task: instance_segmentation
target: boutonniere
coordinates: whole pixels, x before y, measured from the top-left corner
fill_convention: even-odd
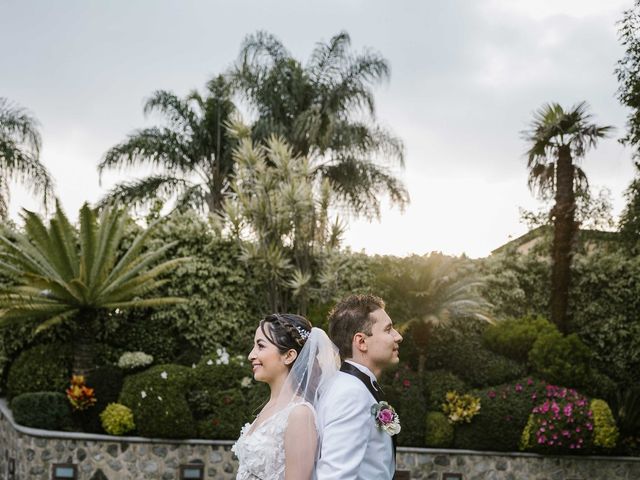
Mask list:
[[[374,417],[377,427],[383,430],[391,436],[398,434],[401,430],[401,427],[398,414],[395,412],[394,408],[384,401],[381,401],[371,406],[371,412]]]

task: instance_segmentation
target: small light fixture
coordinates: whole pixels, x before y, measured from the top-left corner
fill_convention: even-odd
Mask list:
[[[13,458],[8,458],[7,466],[7,470],[8,476],[7,475],[8,480],[14,480],[15,478],[15,459]]]
[[[204,465],[200,464],[187,464],[185,465],[180,465],[180,477],[179,475],[180,480],[192,479],[199,480],[204,480]]]
[[[70,463],[66,463],[62,464],[52,464],[52,480],[57,480],[68,479],[77,480],[77,465]]]
[[[442,480],[463,480],[463,478],[462,474],[458,473],[443,473],[442,476]]]

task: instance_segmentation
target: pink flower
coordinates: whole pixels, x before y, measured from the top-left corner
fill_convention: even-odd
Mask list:
[[[380,410],[377,416],[378,420],[383,424],[385,424],[385,425],[389,423],[393,420],[394,416],[393,412],[389,409],[384,408]]]
[[[494,390],[490,390],[487,394],[490,399],[494,399],[496,396],[496,392]]]
[[[405,388],[409,388],[411,385],[411,384],[410,380],[406,379],[403,380],[403,385]]]
[[[573,408],[571,402],[564,407],[563,412],[566,417],[570,417],[572,414]]]
[[[523,390],[523,386],[520,384],[516,384],[515,387],[515,391],[519,393],[520,392]]]
[[[532,382],[534,381],[530,378],[527,379],[527,384],[528,386],[532,386],[534,382]]]

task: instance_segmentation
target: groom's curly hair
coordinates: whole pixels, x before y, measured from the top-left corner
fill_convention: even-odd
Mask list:
[[[363,295],[361,294],[348,296],[339,302],[331,311],[328,318],[329,328],[329,335],[331,339],[338,348],[342,359],[351,358],[353,354],[352,349],[352,342],[355,334],[361,332],[371,336],[372,332],[371,330],[373,323],[370,314],[376,310],[385,308],[385,302],[379,297],[369,294]]]

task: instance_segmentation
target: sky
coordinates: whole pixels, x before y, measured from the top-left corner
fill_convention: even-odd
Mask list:
[[[228,69],[236,60],[243,37],[260,29],[275,34],[297,59],[306,60],[315,45],[344,30],[350,34],[354,51],[370,48],[379,51],[391,64],[391,79],[375,89],[378,121],[402,139],[406,149],[406,167],[396,172],[409,189],[411,204],[402,212],[385,203],[380,221],[349,219],[344,245],[373,254],[424,254],[432,251],[481,257],[528,230],[520,218],[520,208],[536,209],[540,204],[527,188],[526,143],[520,134],[529,125],[534,111],[549,101],[568,107],[586,99],[597,123],[616,127],[615,134],[586,155],[581,164],[594,189],[608,188],[616,216],[624,206],[623,194],[634,175],[631,151],[616,140],[624,134],[627,112],[616,99],[615,65],[624,53],[618,41],[616,24],[632,0],[407,0],[400,2],[377,0],[236,0],[232,1],[196,0],[0,0],[0,95],[28,109],[40,121],[43,140],[41,160],[55,177],[58,197],[72,219],[84,201],[96,202],[114,183],[140,175],[137,171],[109,172],[99,181],[96,166],[106,151],[136,129],[160,123],[160,118],[143,116],[142,105],[151,93],[160,88],[183,95],[195,88],[202,90],[209,78]],[[22,207],[40,211],[37,201],[20,186],[13,186],[10,213],[16,219]]]

